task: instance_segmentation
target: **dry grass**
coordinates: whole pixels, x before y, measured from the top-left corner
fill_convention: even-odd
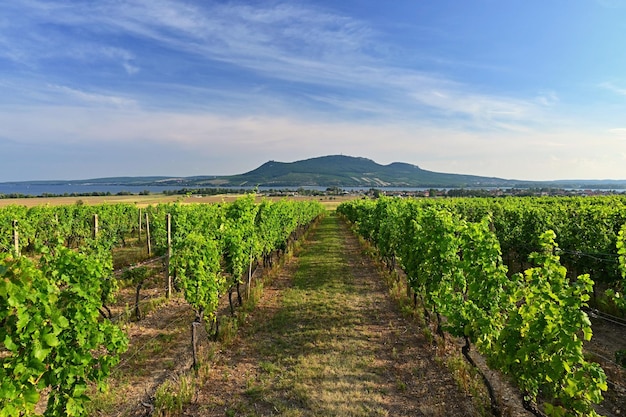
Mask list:
[[[40,197],[28,198],[6,199],[0,199],[0,207],[11,205],[21,205],[29,207],[44,205],[58,206],[61,205],[71,205],[76,204],[79,200],[88,205],[95,205],[105,203],[113,204],[118,203],[125,203],[136,204],[143,207],[148,205],[175,201],[181,196],[166,196],[162,194],[153,194],[145,196],[136,195],[122,196],[96,196],[66,197]]]
[[[11,205],[20,205],[29,207],[45,205],[55,206],[64,205],[71,205],[76,204],[79,200],[88,205],[124,203],[135,204],[139,207],[144,207],[161,203],[170,203],[179,201],[185,203],[209,203],[232,202],[243,195],[237,194],[227,194],[211,196],[190,196],[155,194],[145,195],[106,196],[60,197],[42,197],[7,199],[0,199],[0,207]],[[299,200],[317,200],[329,210],[334,210],[341,202],[355,198],[350,196],[329,196],[315,197],[300,196],[288,198]],[[279,200],[284,197],[271,197],[270,200]],[[259,196],[259,201],[263,198]]]

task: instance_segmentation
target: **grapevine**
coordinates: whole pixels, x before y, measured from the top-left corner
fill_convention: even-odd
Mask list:
[[[477,222],[462,219],[453,205],[435,203],[399,202],[382,199],[377,202],[351,202],[343,204],[337,209],[356,225],[357,230],[383,250],[388,258],[390,248],[396,247],[409,284],[423,299],[427,307],[446,316],[446,329],[453,335],[465,337],[469,347],[469,339],[474,340],[482,353],[486,355],[491,365],[512,376],[525,394],[528,403],[543,399],[545,412],[552,416],[573,415],[596,415],[591,405],[602,401],[602,391],[607,390],[606,375],[597,364],[587,362],[583,355],[582,342],[591,338],[590,318],[580,309],[586,307],[594,282],[584,273],[571,284],[556,252],[555,232],[540,233],[536,239],[540,249],[529,257],[537,265],[508,279],[501,257],[500,244],[492,225],[492,217],[488,216]],[[401,234],[378,233],[390,221],[403,226]],[[534,231],[543,227],[543,221],[533,221],[518,230]],[[389,204],[395,204],[398,210],[388,210]],[[380,241],[391,238],[397,242]],[[517,251],[527,250],[520,246]],[[482,211],[475,210],[473,216]]]
[[[583,353],[583,340],[590,340],[592,335],[590,319],[581,309],[589,299],[593,284],[588,275],[579,276],[577,281],[570,285],[566,278],[566,269],[560,265],[558,256],[553,253],[556,247],[554,232],[549,231],[541,235],[542,252],[534,253],[531,258],[538,266],[526,270],[521,278],[522,283],[513,294],[517,307],[512,310],[490,358],[493,363],[506,373],[512,374],[529,401],[535,401],[540,394],[547,399],[545,406],[547,414],[556,416],[564,415],[568,410],[578,416],[590,416],[597,415],[590,405],[602,401],[602,392],[607,389],[606,377],[599,365],[585,361]]]
[[[624,224],[619,232],[616,246],[619,257],[619,268],[622,279],[616,286],[616,290],[612,289],[607,290],[607,295],[622,311],[626,311],[626,300],[625,296],[626,286],[626,224]]]
[[[36,265],[26,257],[6,258],[0,262],[0,320],[4,324],[0,330],[0,339],[9,355],[0,358],[0,402],[2,406],[1,417],[34,415],[34,408],[43,392],[49,391],[45,416],[85,416],[84,402],[89,399],[85,394],[88,382],[94,382],[102,389],[111,369],[119,360],[119,355],[127,348],[127,339],[120,329],[108,321],[100,320],[102,279],[110,273],[110,269],[98,259],[58,246],[53,252],[42,249],[40,265]]]

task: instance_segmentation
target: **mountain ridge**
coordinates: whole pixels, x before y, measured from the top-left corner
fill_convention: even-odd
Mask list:
[[[381,165],[367,158],[338,155],[330,155],[292,162],[269,161],[253,170],[237,176],[231,176],[231,181],[241,181],[266,186],[286,186],[290,185],[323,186],[365,187],[369,186],[388,187],[472,187],[511,186],[513,182],[505,179],[467,175],[438,173],[424,170],[417,165],[400,162],[394,162],[387,165]]]
[[[558,188],[608,188],[621,189],[626,188],[626,180],[574,180],[532,181],[436,172],[422,169],[417,165],[397,161],[386,165],[379,164],[368,158],[342,155],[328,155],[291,162],[268,161],[256,168],[243,174],[224,176],[208,175],[185,177],[161,176],[96,178],[84,180],[66,180],[7,182],[2,184],[19,184],[58,185],[67,184],[100,185],[157,186],[206,187],[301,187],[305,186],[320,187],[400,187],[423,188],[485,188],[500,187],[523,188],[549,187]]]

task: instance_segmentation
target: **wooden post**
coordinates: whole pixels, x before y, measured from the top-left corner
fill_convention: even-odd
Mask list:
[[[93,216],[93,238],[94,240],[97,239],[98,231],[99,231],[98,222],[98,216],[99,215],[95,214]]]
[[[250,298],[251,290],[252,269],[253,259],[252,254],[250,254],[249,268],[248,273],[247,293],[247,299],[249,299]]]
[[[142,211],[140,207],[138,210],[138,239],[139,243],[141,241],[142,227]]]
[[[169,272],[170,260],[172,252],[171,241],[171,215],[169,212],[166,217],[167,233],[167,244],[166,265],[165,269],[166,287],[166,298],[170,298],[172,294],[172,281],[171,276]]]
[[[147,246],[148,256],[151,256],[152,254],[151,250],[150,233],[149,220],[149,216],[147,212],[145,214],[145,218],[146,238],[146,242]]]
[[[135,316],[137,321],[141,320],[140,299],[140,291],[144,281],[143,279],[141,282],[139,282],[136,288],[135,307]]]
[[[16,256],[20,256],[19,243],[18,222],[17,220],[13,220],[12,224],[13,226],[13,234],[14,248]]]
[[[197,333],[196,326],[200,324],[200,323],[197,319],[192,322],[191,329],[191,341],[192,345],[193,365],[193,369],[197,369],[198,365],[197,354]]]

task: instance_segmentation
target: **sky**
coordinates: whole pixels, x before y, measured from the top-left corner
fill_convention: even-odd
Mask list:
[[[381,164],[404,161],[432,171],[527,180],[588,179],[626,179],[626,0],[339,0],[240,1],[236,0],[14,0],[0,2],[0,182],[14,181],[160,175],[170,176],[227,175],[247,172],[270,160],[286,162],[337,154],[369,158]]]

